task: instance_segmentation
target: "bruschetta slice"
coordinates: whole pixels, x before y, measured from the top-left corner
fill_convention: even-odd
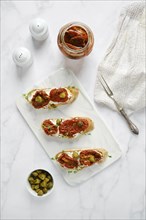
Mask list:
[[[103,163],[106,159],[108,155],[108,151],[102,148],[92,148],[90,149],[79,149],[67,150],[60,152],[56,155],[54,159],[59,163],[61,167],[71,170],[78,170],[76,171],[83,169],[83,168],[91,166],[95,164]]]
[[[71,86],[67,87],[63,87],[57,88],[35,89],[30,91],[26,94],[24,94],[25,99],[36,109],[48,108],[49,109],[55,108],[61,105],[64,105],[72,103],[77,97],[79,93],[79,91],[76,87],[72,87]]]
[[[93,121],[89,118],[85,117],[73,117],[75,118],[63,119],[62,118],[56,119],[48,119],[44,121],[43,120],[42,127],[43,130],[48,136],[52,136],[64,138],[68,138],[72,139],[77,137],[83,134],[85,134],[93,130],[94,129],[94,125]]]

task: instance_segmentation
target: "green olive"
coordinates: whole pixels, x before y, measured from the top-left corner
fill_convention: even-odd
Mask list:
[[[36,183],[33,183],[36,181],[35,180],[28,182],[32,185]]]
[[[43,98],[40,96],[36,96],[35,101],[39,103],[43,102]]]
[[[49,182],[47,185],[47,189],[51,189],[53,186],[53,182]]]
[[[29,182],[34,181],[33,177],[30,176],[28,179]]]
[[[40,170],[35,171],[39,174],[43,171]]]
[[[46,193],[53,187],[53,183],[52,176],[47,172],[43,170],[36,170],[32,172],[28,178],[28,182],[29,182],[32,189],[33,190],[37,193],[38,196],[41,196]]]
[[[34,184],[38,184],[42,181],[40,179],[36,179],[34,182]]]
[[[35,190],[37,193],[41,190],[39,188]]]
[[[92,154],[89,159],[91,163],[92,162],[95,162],[95,158]]]
[[[47,184],[44,180],[43,182],[41,182],[40,186],[44,188],[45,186],[46,188]]]
[[[65,98],[66,96],[65,92],[63,92],[59,94],[60,99],[61,98]]]
[[[34,189],[38,189],[39,187],[39,185],[35,185]]]
[[[49,180],[49,181],[53,179],[52,178],[49,174],[47,177]]]
[[[31,187],[34,191],[35,189],[35,185],[31,185]]]
[[[38,173],[34,171],[32,174],[34,177],[38,176]]]
[[[41,190],[40,189],[37,193],[38,196],[42,196],[43,195],[43,191]]]
[[[48,189],[47,188],[43,188],[43,193],[47,193],[48,191]]]
[[[79,155],[78,154],[75,150],[72,155],[74,158],[78,158]]]
[[[45,178],[44,180],[45,182],[49,182],[51,180],[49,178]]]
[[[44,180],[46,177],[46,175],[42,173],[41,173],[38,175],[41,180]]]
[[[62,120],[63,119],[57,119],[56,121],[56,125],[59,126],[61,124]]]

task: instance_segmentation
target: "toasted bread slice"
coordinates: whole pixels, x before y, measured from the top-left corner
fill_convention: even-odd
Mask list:
[[[74,101],[75,101],[78,96],[79,92],[79,90],[75,87],[74,87],[68,86],[70,87],[52,88],[38,89],[34,89],[30,91],[26,94],[24,94],[25,99],[35,108],[38,109],[53,109],[58,107],[59,106],[63,105],[70,104]]]
[[[83,169],[83,168],[91,166],[95,164],[99,164],[104,162],[108,156],[108,151],[102,148],[91,148],[87,149],[73,149],[65,150],[61,152],[60,152],[56,155],[54,159],[60,164],[60,166],[66,169],[73,170],[78,170],[76,171]]]
[[[83,118],[87,120],[89,125],[88,125],[87,129],[82,133],[87,133],[93,130],[94,129],[94,125],[93,121],[89,118]],[[80,118],[82,119],[81,116]],[[79,118],[79,117],[78,116],[78,118]]]
[[[71,103],[77,98],[79,93],[79,89],[78,89],[75,87],[70,87],[70,86],[66,88],[69,90],[72,95],[72,100],[70,100],[70,104]]]
[[[63,119],[62,118],[56,119],[48,119],[44,121],[43,120],[42,127],[43,131],[49,136],[53,136],[61,138],[66,138],[73,139],[78,137],[84,134],[86,134],[94,129],[94,124],[92,120],[90,118],[86,117],[73,117],[75,118]]]

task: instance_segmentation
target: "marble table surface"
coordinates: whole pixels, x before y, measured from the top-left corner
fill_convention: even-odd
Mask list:
[[[1,162],[1,219],[127,219],[145,219],[144,207],[145,173],[145,121],[143,109],[131,115],[131,119],[136,123],[141,133],[137,136],[131,133],[124,120],[118,113],[111,110],[104,106],[95,104],[98,112],[104,120],[117,140],[122,151],[122,157],[117,162],[84,183],[73,187],[67,184],[51,162],[38,141],[21,116],[16,107],[16,98],[28,88],[32,87],[32,85],[48,76],[51,72],[63,67],[68,67],[73,71],[86,90],[91,100],[93,101],[94,88],[97,68],[99,63],[103,57],[106,49],[110,43],[116,29],[119,15],[123,6],[131,2],[125,1],[16,1],[1,1],[1,50],[1,125],[2,129]],[[80,21],[86,23],[93,30],[95,37],[95,42],[94,49],[88,57],[80,60],[71,60],[63,56],[58,49],[56,41],[57,35],[60,27],[71,21]],[[55,190],[50,196],[43,199],[34,198],[27,192],[25,183],[29,170],[35,167],[47,167],[53,175],[55,180]],[[28,27],[31,20],[37,17],[43,18],[47,21],[49,29],[49,38],[40,45],[32,40]],[[27,70],[21,70],[16,67],[12,59],[12,51],[19,46],[27,47],[33,53],[33,65]]]

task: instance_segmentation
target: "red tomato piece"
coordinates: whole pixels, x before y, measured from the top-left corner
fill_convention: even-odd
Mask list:
[[[70,169],[77,168],[78,167],[78,163],[77,159],[71,157],[65,153],[62,153],[58,158],[57,160],[61,165],[62,166]]]
[[[59,128],[59,133],[65,136],[72,137],[76,134],[79,133],[80,133],[86,130],[88,126],[88,121],[86,119],[82,119],[74,118],[72,119],[63,121],[60,125]]]
[[[50,91],[50,100],[56,102],[66,102],[68,99],[68,94],[65,88],[60,88],[56,89],[57,88],[53,89]]]
[[[56,125],[55,125],[49,120],[45,120],[42,125],[42,127],[44,131],[47,135],[52,135],[56,134],[58,129]]]
[[[34,107],[38,109],[43,107],[47,105],[48,104],[50,100],[49,97],[45,91],[41,90],[40,91],[36,91],[36,92],[33,96],[31,102]]]

